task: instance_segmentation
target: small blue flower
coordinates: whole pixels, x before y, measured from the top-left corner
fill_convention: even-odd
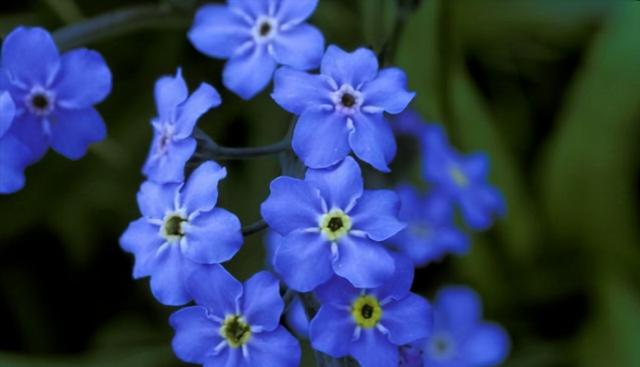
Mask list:
[[[0,194],[6,194],[15,192],[21,189],[25,184],[24,170],[28,163],[29,151],[13,134],[9,133],[15,116],[15,106],[8,92],[2,92],[0,95]]]
[[[388,242],[406,256],[410,258],[416,266],[423,266],[430,262],[441,260],[447,253],[463,254],[469,249],[469,240],[466,235],[457,229],[453,221],[453,211],[448,198],[437,191],[432,192],[426,196],[420,195],[414,187],[407,185],[399,185],[396,190],[401,201],[400,220],[407,223],[407,228],[391,238]]]
[[[213,162],[205,162],[196,169],[184,184],[160,184],[150,181],[144,182],[138,194],[138,204],[144,217],[131,223],[120,239],[121,248],[135,255],[134,278],[151,276],[151,290],[155,297],[164,305],[180,305],[190,301],[191,297],[185,288],[184,279],[200,264],[216,264],[229,260],[239,249],[243,241],[240,222],[236,216],[226,210],[216,207],[218,192],[217,183],[226,176],[226,170]]]
[[[423,140],[424,148],[423,172],[426,180],[449,197],[454,202],[460,206],[464,218],[469,227],[476,230],[484,230],[491,226],[495,217],[503,216],[506,211],[506,205],[500,192],[488,184],[487,179],[489,168],[489,158],[483,153],[477,153],[464,156],[460,154],[451,147],[443,130],[438,125],[431,125]]]
[[[355,358],[362,367],[383,367],[399,365],[399,346],[411,343],[424,338],[430,334],[432,325],[431,308],[425,299],[409,292],[413,278],[413,267],[409,260],[398,257],[394,275],[381,288],[369,289],[357,289],[344,280],[336,277],[316,290],[316,294],[322,306],[311,322],[309,331],[312,348],[337,358],[349,355]]]
[[[397,114],[403,111],[416,94],[407,90],[406,74],[398,68],[388,68],[380,70],[376,56],[370,49],[359,49],[352,53],[348,53],[335,46],[330,46],[323,57],[320,75],[315,75],[287,68],[280,68],[276,73],[272,97],[284,109],[299,116],[292,140],[293,149],[309,168],[326,168],[343,160],[351,150],[361,159],[381,171],[389,172],[388,165],[395,156],[397,147],[392,131],[383,113]]]
[[[284,303],[280,296],[278,282],[269,272],[260,272],[245,282],[244,286],[220,266],[208,266],[195,270],[187,280],[187,286],[195,301],[197,306],[186,307],[171,315],[170,322],[176,333],[172,344],[177,357],[186,362],[200,364],[205,366],[246,367],[260,366],[297,367],[300,361],[301,351],[298,341],[279,324],[284,307]]]
[[[165,76],[157,81],[155,87],[155,98],[159,117],[153,119],[151,123],[154,130],[154,136],[149,155],[143,169],[144,174],[151,180],[160,183],[172,182],[176,183],[184,181],[184,170],[186,162],[190,159],[196,149],[196,141],[191,134],[199,118],[210,109],[221,104],[221,98],[217,91],[211,86],[203,82],[190,97],[180,69],[178,69],[175,77]]]
[[[268,85],[278,64],[284,65],[301,70],[308,70],[318,67],[324,48],[324,38],[319,30],[304,22],[315,10],[318,0],[229,0],[227,5],[205,5],[197,12],[194,24],[188,35],[191,42],[199,51],[214,58],[229,59],[223,71],[223,84],[244,99],[251,99]]]
[[[427,338],[415,344],[422,348],[424,366],[452,367],[487,367],[496,366],[502,363],[509,353],[510,345],[509,337],[499,325],[482,321],[482,308],[479,296],[471,289],[464,287],[448,287],[443,289],[438,293],[434,306],[434,329],[432,334]]]
[[[29,152],[28,162],[32,163],[40,159],[50,146],[57,152],[70,159],[78,159],[84,156],[89,145],[104,139],[106,135],[106,129],[102,117],[92,106],[104,100],[111,90],[111,73],[100,53],[85,49],[73,50],[61,55],[48,32],[41,28],[18,27],[7,36],[2,47],[2,64],[0,73],[5,73],[6,78],[0,78],[0,90],[8,90],[16,105],[16,117],[9,133],[28,148]]]
[[[270,195],[261,207],[262,216],[272,229],[284,237],[275,254],[274,261],[275,269],[291,289],[306,292],[327,281],[335,274],[347,279],[355,286],[363,288],[378,287],[394,273],[394,260],[382,243],[405,227],[398,219],[399,201],[396,193],[386,190],[364,190],[360,168],[353,158],[347,157],[342,163],[332,168],[317,170],[309,169],[304,180],[287,177],[279,177],[272,182]]]

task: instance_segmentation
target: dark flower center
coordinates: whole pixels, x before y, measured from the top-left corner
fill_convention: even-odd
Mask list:
[[[267,23],[266,21],[262,23],[259,28],[259,32],[260,36],[265,37],[270,34],[270,33],[272,29],[272,25],[268,22]]]
[[[374,310],[372,306],[368,304],[365,304],[361,309],[361,314],[364,319],[371,319],[373,315]]]
[[[434,349],[437,353],[442,354],[446,353],[449,349],[449,345],[446,340],[442,339],[437,339],[434,343]]]
[[[185,233],[182,232],[181,224],[186,220],[178,216],[174,216],[170,218],[166,221],[165,228],[167,234],[173,236],[181,236]]]
[[[341,217],[332,217],[329,221],[328,225],[326,226],[333,232],[335,232],[342,228],[344,225]]]
[[[236,348],[243,345],[248,341],[251,336],[251,331],[250,327],[240,316],[236,315],[232,315],[227,317],[224,322],[221,331],[222,335],[232,347]]]
[[[341,98],[341,104],[345,107],[349,108],[353,107],[356,103],[356,98],[352,95],[348,93],[344,93]]]
[[[34,94],[31,98],[31,104],[34,109],[38,111],[43,111],[43,112],[48,110],[50,106],[50,101],[47,95],[46,95],[42,93],[36,93],[38,94]]]

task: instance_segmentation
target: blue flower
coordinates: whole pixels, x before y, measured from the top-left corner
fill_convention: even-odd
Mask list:
[[[18,27],[7,36],[2,47],[2,64],[0,73],[5,73],[6,78],[0,78],[0,90],[8,90],[17,106],[15,120],[9,132],[29,150],[27,161],[32,163],[40,159],[50,146],[57,152],[70,159],[78,159],[84,156],[89,145],[104,139],[106,135],[106,128],[102,118],[92,106],[104,100],[111,90],[111,73],[100,53],[85,49],[77,49],[61,55],[48,32],[41,28]],[[17,157],[19,151],[12,154]]]
[[[326,168],[343,160],[351,150],[361,159],[381,171],[389,172],[389,165],[396,153],[396,142],[384,113],[397,114],[403,111],[413,98],[415,94],[407,90],[406,74],[398,68],[388,68],[380,70],[375,53],[367,49],[359,49],[352,53],[348,53],[335,46],[330,46],[322,59],[321,74],[315,75],[287,68],[280,68],[276,73],[272,97],[284,109],[299,116],[292,140],[293,149],[309,168]]]
[[[154,136],[148,158],[143,169],[144,174],[151,180],[161,183],[170,182],[182,182],[184,178],[184,170],[186,162],[190,159],[196,149],[196,140],[192,136],[193,130],[200,116],[212,108],[218,106],[221,102],[220,96],[214,88],[203,82],[198,89],[189,97],[187,86],[182,76],[181,69],[178,69],[175,77],[166,76],[159,79],[155,86],[155,98],[159,117],[153,119],[151,123],[154,130]]]
[[[251,99],[268,85],[278,64],[286,65],[299,70],[308,70],[318,67],[324,48],[324,38],[319,30],[304,22],[315,10],[318,0],[229,0],[227,5],[207,5],[200,8],[196,15],[194,24],[188,35],[191,42],[199,51],[214,58],[229,59],[223,71],[223,84],[244,99]]]
[[[6,194],[15,192],[21,189],[24,185],[25,179],[24,174],[24,170],[28,162],[30,152],[13,134],[9,133],[15,116],[15,105],[8,92],[2,92],[0,95],[0,194]]]
[[[322,305],[310,325],[309,333],[313,348],[337,358],[349,355],[355,358],[362,367],[383,367],[399,365],[399,346],[411,343],[424,338],[430,334],[432,325],[431,307],[424,298],[409,292],[413,278],[413,267],[409,260],[398,257],[394,275],[381,288],[369,289],[356,289],[343,279],[335,278],[317,289],[316,294]]]
[[[299,364],[301,353],[299,342],[279,324],[284,305],[279,293],[279,282],[268,272],[260,272],[245,282],[244,286],[220,266],[207,266],[194,271],[187,281],[187,286],[197,305],[184,308],[171,315],[170,322],[176,333],[172,343],[175,353],[181,360],[206,366],[245,367],[262,366],[295,367]]]
[[[138,194],[138,204],[144,217],[131,223],[120,239],[121,248],[135,255],[134,278],[151,276],[151,291],[161,303],[168,305],[180,305],[190,301],[191,297],[185,288],[184,279],[201,264],[215,264],[230,260],[239,249],[243,241],[240,223],[237,217],[228,211],[216,207],[218,192],[217,183],[226,176],[226,170],[213,162],[205,162],[196,169],[184,184],[160,184],[150,181],[144,182]]]
[[[435,125],[431,125],[423,140],[424,148],[423,172],[426,180],[449,197],[452,201],[460,206],[464,220],[474,230],[484,230],[491,226],[495,217],[503,216],[506,211],[506,205],[500,192],[488,184],[487,179],[489,168],[489,158],[483,153],[477,153],[464,156],[460,154],[451,147],[443,130]]]
[[[463,254],[469,249],[469,240],[466,235],[457,229],[453,221],[453,211],[448,199],[437,190],[426,196],[420,195],[414,187],[407,185],[399,185],[396,190],[401,201],[400,220],[407,223],[407,228],[391,238],[388,242],[406,256],[410,258],[416,266],[423,266],[430,262],[439,260],[449,253]]]
[[[482,306],[478,295],[471,289],[464,287],[448,287],[443,289],[438,293],[434,306],[434,330],[430,336],[416,344],[422,348],[424,366],[453,367],[487,367],[496,366],[502,363],[509,353],[510,345],[509,337],[499,325],[482,321]]]
[[[347,279],[356,287],[369,288],[379,286],[394,273],[394,260],[382,243],[405,227],[398,219],[399,201],[396,193],[386,190],[364,190],[360,168],[353,158],[347,157],[342,163],[332,168],[317,170],[309,169],[304,180],[287,177],[279,177],[272,182],[270,195],[261,207],[262,216],[272,229],[284,237],[275,254],[274,261],[275,269],[291,289],[304,292],[309,291],[328,280],[335,274]]]

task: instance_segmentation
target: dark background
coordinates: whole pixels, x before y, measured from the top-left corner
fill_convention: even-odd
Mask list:
[[[513,338],[513,352],[505,366],[588,366],[640,367],[640,241],[638,208],[640,113],[640,7],[639,3],[526,1],[490,2],[426,0],[408,19],[398,39],[396,63],[409,73],[411,87],[419,93],[414,105],[427,120],[443,122],[455,144],[463,151],[486,150],[492,158],[492,181],[505,192],[510,213],[490,231],[475,236],[470,255],[450,259],[417,272],[415,290],[429,297],[443,284],[469,284],[483,296],[486,317],[504,324]],[[155,115],[152,94],[155,79],[181,66],[192,90],[202,81],[215,85],[223,95],[223,106],[207,114],[199,125],[224,146],[250,146],[275,142],[285,134],[290,117],[269,99],[268,92],[245,104],[221,85],[221,61],[209,59],[195,51],[184,36],[192,18],[193,1],[133,1],[45,0],[0,2],[0,33],[3,37],[18,24],[41,25],[52,31],[89,17],[136,4],[172,6],[166,22],[151,22],[146,28],[89,44],[104,55],[114,74],[113,93],[99,108],[107,123],[110,137],[77,163],[51,153],[27,171],[27,186],[19,194],[0,197],[0,367],[68,366],[179,366],[170,349],[171,330],[166,321],[171,310],[152,299],[146,281],[131,280],[132,258],[121,251],[117,239],[129,222],[139,216],[134,197],[142,178],[140,172],[151,136],[150,119]],[[379,51],[392,38],[395,0],[322,0],[311,21],[323,30],[327,40],[349,50],[366,44]],[[225,162],[230,176],[221,184],[221,205],[237,213],[245,225],[259,218],[258,208],[279,168],[275,159]],[[251,236],[229,267],[238,278],[247,278],[263,264],[262,234]],[[402,148],[400,163],[418,155],[409,143]],[[418,178],[415,165],[396,164],[397,170]]]

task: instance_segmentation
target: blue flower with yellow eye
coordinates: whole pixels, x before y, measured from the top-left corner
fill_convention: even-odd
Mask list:
[[[437,191],[432,192],[427,195],[422,195],[411,185],[401,185],[395,188],[401,201],[400,220],[407,223],[408,227],[387,241],[390,245],[412,260],[416,266],[423,266],[430,262],[441,260],[447,253],[464,254],[469,248],[469,238],[454,225],[453,211],[448,198]]]
[[[202,365],[208,367],[220,366],[231,367],[247,367],[262,366],[295,367],[299,365],[301,354],[300,345],[296,339],[279,324],[284,307],[284,303],[279,293],[279,282],[269,272],[259,272],[242,285],[219,265],[198,268],[187,278],[186,287],[197,305],[184,308],[171,315],[170,323],[175,330],[175,335],[172,345],[175,353],[183,361]]]
[[[433,332],[429,337],[413,345],[422,349],[423,361],[423,366],[454,367],[491,367],[500,365],[508,355],[510,348],[509,337],[502,327],[482,320],[482,307],[480,297],[470,288],[456,286],[442,289],[437,295],[434,304],[434,325]]]
[[[205,112],[221,103],[220,94],[211,86],[204,83],[190,96],[180,68],[174,77],[164,76],[157,81],[155,87],[155,99],[159,117],[154,118],[151,123],[154,130],[154,137],[148,157],[143,169],[144,174],[151,180],[160,183],[171,182],[175,183],[184,181],[184,169],[187,162],[196,150],[196,141],[192,134],[197,121]]]
[[[426,180],[447,196],[460,207],[462,215],[469,227],[476,230],[484,230],[492,225],[495,217],[503,216],[506,211],[506,205],[501,193],[488,183],[489,160],[485,153],[476,153],[468,155],[462,155],[450,146],[445,133],[442,128],[436,125],[429,125],[428,131],[424,134],[422,143],[424,147],[423,173]]]
[[[424,338],[430,334],[432,325],[431,309],[426,300],[410,292],[410,288],[413,280],[413,268],[410,260],[397,257],[396,270],[393,276],[379,288],[369,289],[357,289],[343,279],[337,277],[319,287],[315,292],[321,304],[319,311],[310,323],[309,331],[310,339],[313,348],[336,358],[350,356],[356,359],[362,367],[375,367],[398,366],[400,360],[399,347]]]
[[[0,90],[8,90],[16,106],[15,120],[8,132],[29,150],[28,162],[33,163],[41,158],[49,147],[69,159],[78,159],[85,155],[89,145],[103,140],[106,135],[106,128],[102,118],[93,106],[105,99],[111,90],[111,73],[102,56],[97,52],[85,49],[76,49],[61,55],[49,33],[41,28],[18,27],[5,38],[2,47],[1,73],[6,75],[0,79]]]
[[[315,10],[318,0],[229,0],[227,5],[217,4],[205,5],[198,10],[193,26],[189,32],[188,38],[197,50],[214,58],[228,59],[223,72],[223,84],[244,99],[249,99],[253,97],[267,86],[272,77],[277,65],[284,65],[300,70],[308,70],[318,67],[324,50],[324,38],[319,30],[305,22]]]
[[[405,227],[398,219],[399,201],[395,192],[386,190],[364,190],[360,168],[353,158],[348,157],[337,166],[328,169],[308,170],[304,180],[287,177],[279,177],[272,182],[270,195],[261,207],[262,216],[272,229],[284,237],[276,250],[273,261],[276,270],[291,289],[306,292],[327,281],[335,274],[346,279],[357,287],[370,288],[379,286],[394,273],[394,260],[382,243]]]
[[[316,75],[287,68],[281,68],[276,72],[272,97],[284,109],[299,116],[293,135],[292,148],[308,168],[325,168],[341,162],[352,150],[357,157],[383,172],[391,171],[388,166],[395,156],[397,147],[390,125],[384,114],[397,114],[403,111],[416,94],[408,91],[405,72],[397,68],[387,68],[380,70],[377,57],[371,50],[362,48],[349,54],[336,46],[329,46],[322,60],[320,74]]]
[[[30,150],[16,138],[13,134],[9,133],[15,116],[15,105],[11,97],[7,91],[0,93],[0,194],[6,194],[15,192],[21,189],[25,184],[24,170],[28,164],[30,159]]]
[[[196,169],[184,184],[161,184],[150,181],[144,182],[138,194],[138,203],[143,217],[131,223],[120,239],[122,249],[135,255],[134,278],[150,276],[152,293],[164,305],[181,305],[191,301],[191,296],[185,288],[185,279],[195,269],[204,264],[217,264],[231,259],[239,249],[243,241],[240,222],[235,215],[223,209],[216,207],[218,195],[218,182],[226,176],[226,170],[213,162],[205,162]]]

